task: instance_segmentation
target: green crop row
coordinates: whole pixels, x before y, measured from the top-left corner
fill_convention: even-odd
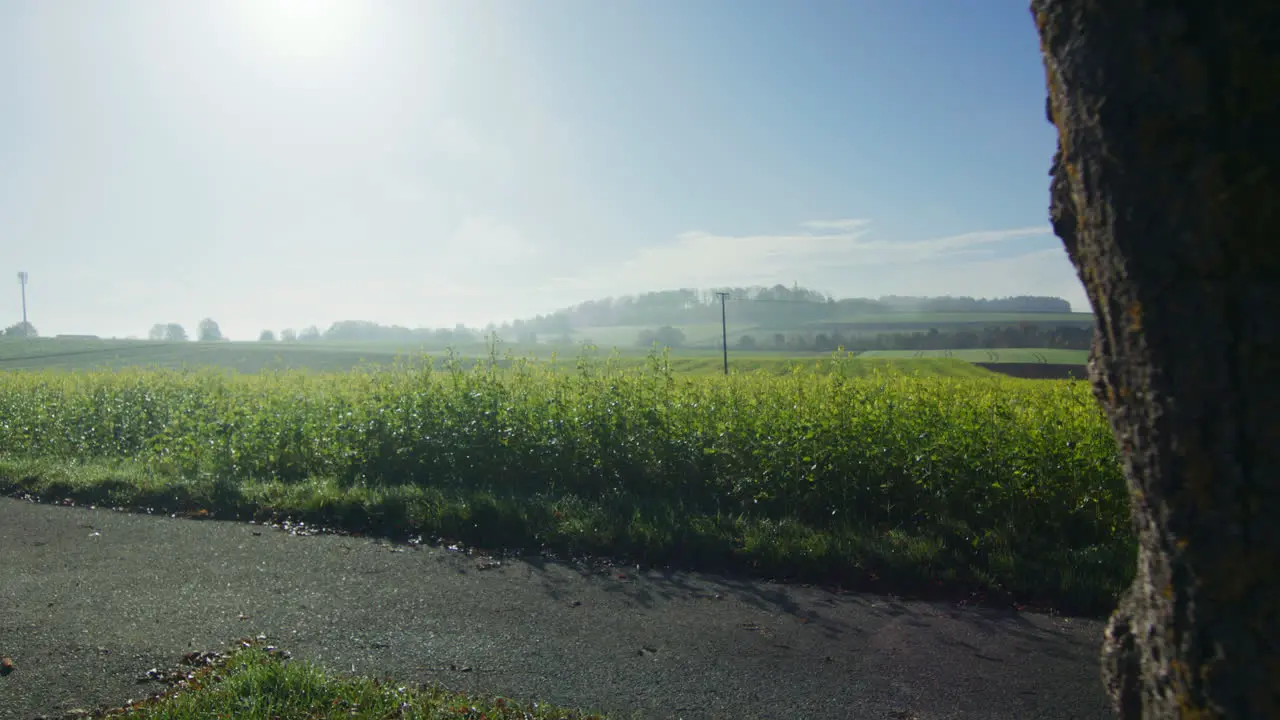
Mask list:
[[[996,576],[1033,583],[1047,571],[1107,575],[1109,586],[1122,584],[1132,548],[1127,496],[1112,435],[1086,383],[1001,378],[925,378],[890,372],[852,376],[836,360],[826,373],[681,377],[660,356],[644,368],[621,368],[605,361],[581,361],[572,373],[533,361],[436,369],[429,364],[341,374],[274,373],[245,375],[200,371],[41,372],[0,374],[0,451],[9,457],[60,460],[128,459],[158,473],[226,482],[296,484],[321,478],[348,489],[426,488],[507,498],[575,498],[623,516],[671,515],[799,524],[808,530],[882,537],[929,532]]]

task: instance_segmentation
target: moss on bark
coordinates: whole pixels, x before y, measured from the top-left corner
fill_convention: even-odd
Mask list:
[[[1268,0],[1210,3],[1193,0],[1033,0],[1031,6],[1041,41],[1051,119],[1060,135],[1050,182],[1051,222],[1079,273],[1099,321],[1091,359],[1091,378],[1123,451],[1140,548],[1137,577],[1112,617],[1103,648],[1104,680],[1122,717],[1280,718],[1280,435],[1280,146],[1274,136],[1280,125],[1280,3]]]

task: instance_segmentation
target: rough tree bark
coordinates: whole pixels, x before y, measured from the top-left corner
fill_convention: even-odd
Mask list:
[[[1099,324],[1090,361],[1092,382],[1122,449],[1140,547],[1137,576],[1112,617],[1103,646],[1104,680],[1122,718],[1280,718],[1280,364],[1277,351],[1280,314],[1280,0],[1031,0],[1046,70],[1050,119],[1058,128],[1059,146],[1051,174],[1051,219],[1087,291]]]

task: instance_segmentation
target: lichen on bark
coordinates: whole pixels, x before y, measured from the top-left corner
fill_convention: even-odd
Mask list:
[[[1121,717],[1280,718],[1280,441],[1280,170],[1280,43],[1280,1],[1254,0],[1211,3],[1194,0],[1035,0],[1030,4],[1041,40],[1050,118],[1060,137],[1050,175],[1050,219],[1084,285],[1098,321],[1090,365],[1095,394],[1108,413],[1131,489],[1134,525],[1140,548],[1134,583],[1122,597],[1107,629],[1102,653],[1104,681]]]

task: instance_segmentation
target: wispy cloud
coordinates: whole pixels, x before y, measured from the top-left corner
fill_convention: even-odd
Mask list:
[[[834,220],[814,220],[801,223],[801,227],[814,230],[827,231],[837,231],[850,232],[862,229],[868,225],[870,221],[865,219],[838,219]]]
[[[992,246],[1009,241],[1022,240],[1052,235],[1051,226],[1044,225],[1000,230],[978,231],[914,241],[867,240],[859,242],[843,266],[857,266],[928,262],[959,255],[990,254],[994,252]]]
[[[1076,311],[1087,311],[1090,307],[1082,284],[1063,247],[1054,239],[1049,246],[1035,246],[1029,251],[1003,256],[984,257],[956,262],[921,263],[911,266],[911,272],[888,274],[863,271],[851,273],[850,277],[863,291],[856,294],[875,296],[885,294],[918,295],[963,295],[993,297],[1029,294],[1061,297],[1070,302]]]
[[[559,282],[564,286],[584,289],[627,288],[626,292],[663,287],[732,285],[785,282],[835,271],[844,272],[871,267],[905,266],[993,255],[998,244],[1051,235],[1048,225],[973,232],[911,241],[872,238],[868,219],[811,220],[800,224],[802,231],[778,234],[728,235],[699,231],[682,232],[672,241],[644,247],[619,266],[596,268]]]

